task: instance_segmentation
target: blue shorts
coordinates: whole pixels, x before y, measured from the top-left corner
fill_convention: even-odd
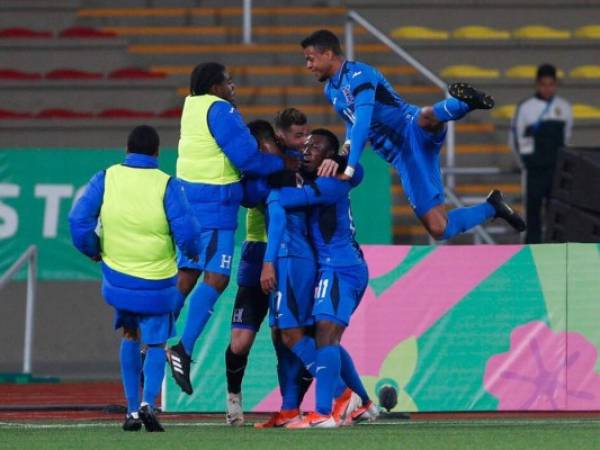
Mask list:
[[[278,290],[270,295],[269,306],[269,326],[283,329],[305,327],[313,324],[312,311],[314,288],[316,273],[316,265],[313,259],[290,257],[280,257],[277,262],[277,286]]]
[[[237,283],[239,286],[252,287],[260,287],[260,277],[262,269],[263,260],[266,248],[266,242],[244,241],[241,252],[241,258],[239,264],[237,279]]]
[[[441,171],[439,158],[442,145],[446,135],[446,129],[438,133],[432,133],[425,130],[418,125],[418,114],[414,116],[405,130],[404,143],[393,160],[392,164],[401,178],[402,186],[408,200],[416,215],[420,218],[433,207],[444,203],[445,199],[444,188],[441,176]]]
[[[225,229],[205,229],[200,233],[201,243],[201,253],[198,263],[184,256],[178,248],[177,253],[178,268],[196,269],[196,270],[222,274],[230,277],[234,250],[235,238],[235,230]]]
[[[325,320],[337,323],[345,327],[348,326],[351,316],[358,306],[366,289],[368,282],[368,269],[366,264],[362,264],[343,268],[333,267],[322,267],[319,272],[319,276],[314,293],[314,300],[313,315],[316,321],[320,321]]]
[[[175,332],[174,321],[172,313],[159,315],[146,315],[134,313],[127,311],[115,309],[114,326],[115,329],[123,328],[132,329],[139,329],[141,333],[141,340],[143,344],[152,345],[163,344],[170,338],[175,336]]]

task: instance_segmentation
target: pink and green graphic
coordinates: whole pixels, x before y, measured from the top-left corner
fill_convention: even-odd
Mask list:
[[[562,244],[531,246],[364,246],[370,273],[370,283],[344,337],[343,344],[351,353],[365,385],[374,398],[381,385],[393,385],[398,393],[397,411],[556,410],[600,410],[600,376],[597,350],[600,343],[600,328],[597,324],[600,311],[600,246],[593,244]],[[194,396],[183,395],[169,377],[166,383],[164,405],[168,411],[223,411],[225,399],[224,352],[229,340],[229,321],[235,288],[230,288],[217,307],[212,320],[199,341],[193,367]],[[243,387],[244,409],[260,411],[279,409],[280,403],[275,371],[275,361],[268,329],[264,324],[251,355]],[[312,409],[313,396],[310,392],[303,405]]]

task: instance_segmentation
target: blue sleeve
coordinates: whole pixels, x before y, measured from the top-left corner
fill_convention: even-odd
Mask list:
[[[270,190],[267,180],[263,177],[248,177],[243,179],[243,197],[241,205],[246,208],[253,208],[262,202],[266,200]]]
[[[359,162],[355,168],[355,171],[352,177],[349,181],[351,187],[354,188],[358,186],[363,180],[364,176],[364,169],[363,167]]]
[[[359,161],[368,139],[368,133],[370,128],[374,104],[375,106],[375,89],[377,82],[375,71],[369,66],[363,65],[358,67],[360,70],[351,75],[350,89],[354,98],[355,109],[354,112],[355,120],[350,132],[350,136],[351,144],[349,156],[348,165],[354,168]]]
[[[192,211],[181,184],[176,178],[170,178],[165,192],[164,201],[163,200],[166,215],[174,241],[177,246],[188,258],[193,259],[200,255],[200,244],[197,239],[200,233],[200,226]]]
[[[305,206],[328,204],[332,204],[338,201],[343,196],[348,195],[351,185],[347,182],[330,177],[318,177],[314,186],[306,185],[301,188],[281,188],[275,195],[273,191],[269,196],[268,202],[272,201],[272,197],[277,196],[280,204],[283,208],[288,209]]]
[[[258,176],[265,176],[284,168],[283,161],[281,157],[260,152],[255,138],[251,135],[240,114],[230,103],[218,101],[212,105],[208,113],[208,124],[212,134],[218,144],[237,169],[246,174]]]
[[[78,200],[69,214],[69,223],[71,236],[74,246],[82,253],[90,257],[94,257],[99,256],[101,252],[99,236],[94,232],[97,226],[104,195],[105,175],[105,171],[100,171],[89,182],[81,198]]]
[[[278,190],[273,190],[269,196],[268,207],[268,212],[267,243],[267,247],[265,251],[264,262],[269,262],[274,263],[277,258],[278,252],[282,242],[286,226],[286,214],[284,209],[279,202],[279,194]]]

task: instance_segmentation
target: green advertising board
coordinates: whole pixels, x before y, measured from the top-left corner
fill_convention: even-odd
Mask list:
[[[37,245],[39,252],[39,279],[96,279],[100,276],[99,268],[77,252],[71,244],[68,226],[68,214],[73,204],[82,193],[88,180],[98,171],[122,161],[125,151],[114,149],[0,149],[0,275],[31,245]],[[390,177],[386,164],[369,151],[363,159],[366,175],[364,182],[353,194],[353,211],[358,231],[358,240],[362,243],[391,243]],[[175,174],[176,150],[168,149],[160,152],[160,167],[169,174]],[[244,237],[244,210],[240,210],[237,238],[238,244]]]

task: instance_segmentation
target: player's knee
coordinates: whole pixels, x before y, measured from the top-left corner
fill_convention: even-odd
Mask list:
[[[444,124],[443,122],[439,121],[435,115],[433,108],[430,106],[422,108],[418,118],[418,123],[419,127],[431,132],[435,132],[439,131],[443,128]]]
[[[139,330],[136,328],[123,328],[123,338],[126,340],[134,341],[138,341],[139,339]]]
[[[230,277],[222,274],[209,272],[205,272],[204,282],[214,288],[217,292],[221,293],[227,288],[230,278]]]
[[[252,341],[246,339],[240,338],[233,339],[230,343],[230,348],[232,353],[236,355],[244,355],[249,353],[251,348]]]
[[[286,348],[291,349],[301,340],[304,335],[302,331],[295,329],[287,329],[285,330],[281,330],[281,341]]]
[[[444,237],[445,232],[447,224],[446,222],[435,222],[433,223],[427,224],[426,227],[429,233],[434,239],[438,240],[442,240]]]
[[[184,270],[186,269],[178,271],[177,285],[177,289],[186,297],[193,289],[195,285],[200,274],[200,272],[196,270]]]

